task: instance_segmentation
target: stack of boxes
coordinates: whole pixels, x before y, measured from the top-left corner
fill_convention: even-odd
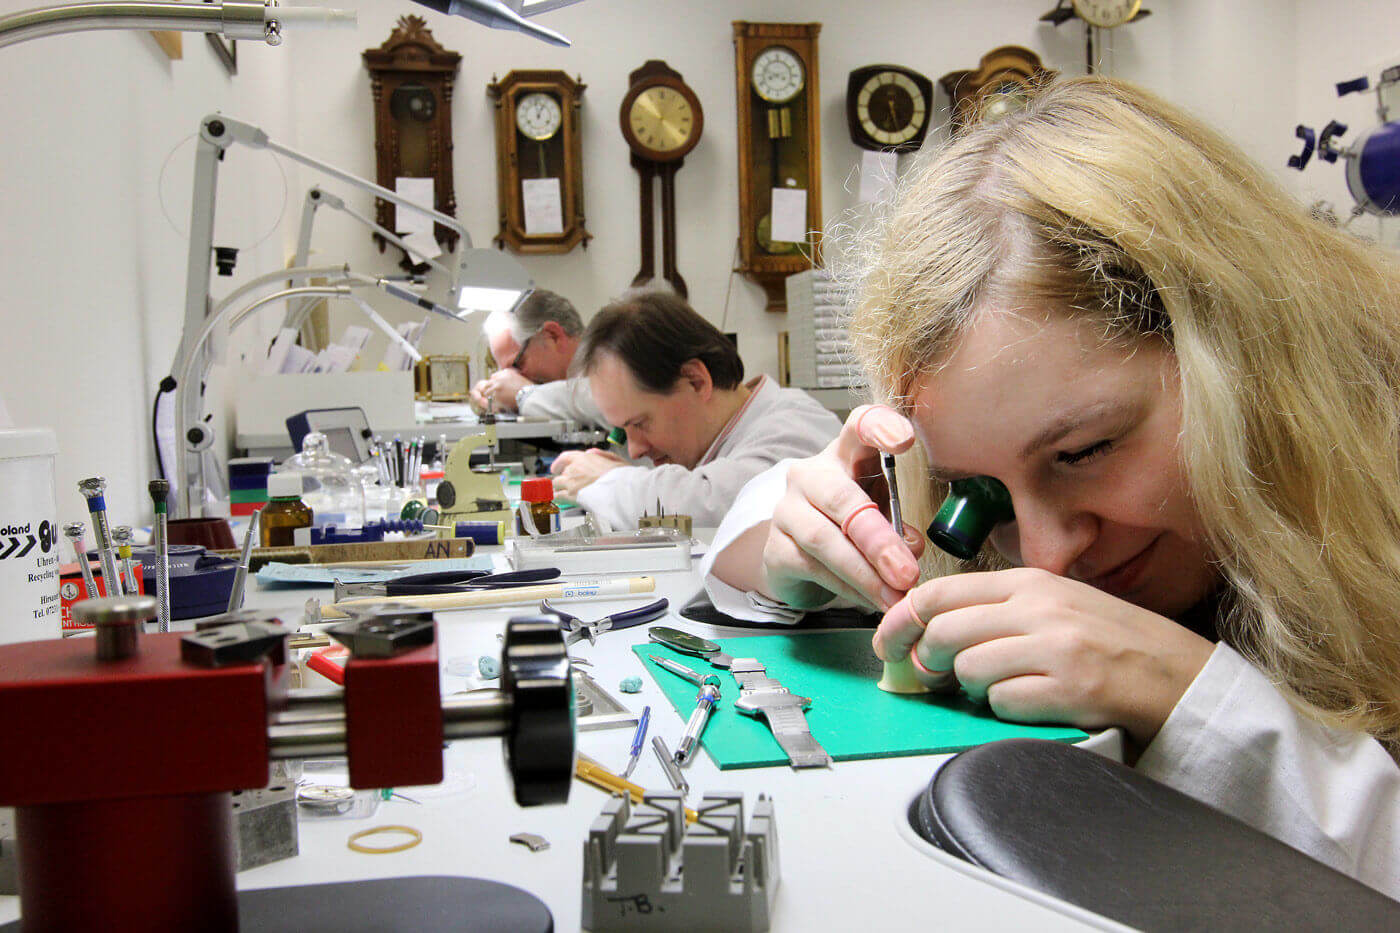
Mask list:
[[[228,461],[230,508],[230,516],[245,517],[257,511],[269,501],[268,490],[268,478],[272,472],[274,462],[272,458],[249,457],[232,459]]]
[[[825,269],[814,268],[789,276],[785,281],[788,316],[788,365],[790,385],[806,389],[859,387],[865,383],[850,351],[850,343],[841,291]]]

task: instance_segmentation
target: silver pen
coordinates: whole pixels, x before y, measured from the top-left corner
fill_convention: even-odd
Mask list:
[[[896,464],[894,455],[882,451],[880,457],[882,472],[888,486],[890,510],[890,520],[896,534],[902,538],[904,534],[901,507],[896,478]]]

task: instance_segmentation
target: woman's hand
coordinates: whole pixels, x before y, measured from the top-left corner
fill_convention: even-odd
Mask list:
[[[870,494],[887,495],[879,467],[879,452],[902,453],[915,442],[909,422],[890,408],[866,405],[853,410],[838,437],[821,454],[796,462],[789,468],[786,493],[775,510],[763,551],[764,594],[799,609],[816,607],[838,595],[879,611],[888,610],[918,579],[917,559],[925,544],[918,532],[908,528],[902,541]]]
[[[874,637],[875,653],[885,661],[899,660],[913,652],[916,663],[928,671],[919,677],[931,686],[948,686],[954,678],[972,698],[987,701],[999,718],[1027,722],[1063,722],[1086,728],[1122,725],[1142,747],[1150,742],[1212,653],[1214,645],[1175,622],[1082,583],[1041,570],[1022,568],[995,572],[959,574],[931,580],[915,588],[885,616]]]

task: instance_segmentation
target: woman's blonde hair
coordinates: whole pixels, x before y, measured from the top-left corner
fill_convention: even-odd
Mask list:
[[[1022,114],[966,130],[947,146],[921,156],[861,245],[851,326],[855,353],[870,375],[874,394],[907,411],[912,384],[942,364],[980,308],[1058,308],[1097,321],[1110,339],[1150,336],[1169,341],[1180,373],[1183,410],[1180,447],[1189,488],[1227,587],[1220,631],[1318,719],[1400,745],[1400,389],[1400,271],[1382,252],[1311,219],[1286,193],[1217,133],[1142,89],[1100,77],[1051,83]]]

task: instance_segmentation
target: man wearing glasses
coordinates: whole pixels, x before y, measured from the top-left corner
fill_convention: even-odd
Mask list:
[[[476,383],[471,392],[471,402],[479,411],[516,412],[525,417],[574,421],[585,426],[607,426],[592,399],[586,379],[568,379],[568,371],[585,328],[577,311],[566,298],[548,290],[536,289],[514,313],[494,312],[484,324],[489,350],[499,369],[489,377]]]

